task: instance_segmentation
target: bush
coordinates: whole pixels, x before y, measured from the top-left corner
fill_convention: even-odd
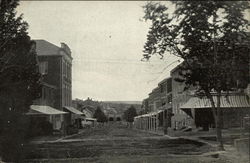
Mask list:
[[[11,119],[15,119],[11,121],[10,121],[9,125],[3,125],[2,132],[0,136],[0,157],[1,155],[3,161],[10,162],[22,162],[26,152],[25,149],[26,141],[25,137],[28,129],[28,125],[27,120],[25,117],[25,116],[18,114],[11,114]]]

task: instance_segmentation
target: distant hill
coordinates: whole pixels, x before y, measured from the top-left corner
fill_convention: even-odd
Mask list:
[[[141,106],[142,102],[140,101],[93,101],[93,100],[89,98],[85,100],[77,99],[76,99],[72,101],[73,107],[77,108],[78,110],[82,109],[80,108],[86,106],[91,106],[95,109],[94,110],[98,107],[96,106],[101,106],[102,110],[107,113],[111,111],[109,110],[115,110],[116,113],[122,115],[126,109],[127,110],[132,104],[136,109],[138,114],[141,110]]]
[[[140,105],[142,104],[142,101],[104,101],[102,102],[108,103],[121,104],[128,104],[133,105],[131,104]]]

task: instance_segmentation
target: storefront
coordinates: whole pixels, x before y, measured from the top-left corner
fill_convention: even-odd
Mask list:
[[[52,132],[56,130],[62,130],[62,123],[59,117],[62,115],[68,114],[66,113],[68,112],[61,111],[56,109],[49,106],[43,105],[31,105],[28,113],[26,113],[30,118],[30,128],[32,128],[35,130],[41,130],[37,132],[40,133],[50,133],[49,129],[45,129],[48,128],[50,128],[51,125]],[[47,131],[42,131],[44,130],[49,130]]]
[[[223,128],[241,127],[243,122],[242,121],[243,117],[247,116],[245,115],[250,115],[250,105],[249,98],[244,94],[230,94],[226,96],[224,95],[220,97],[220,108],[222,111],[222,122]],[[180,108],[184,111],[195,120],[196,127],[214,127],[214,119],[212,111],[212,107],[211,103],[209,99],[205,97],[201,98],[197,97],[191,97],[188,102],[181,106]],[[217,98],[214,94],[213,99],[215,104],[217,104]]]
[[[68,112],[68,114],[64,115],[64,118],[67,125],[76,125],[77,128],[81,128],[82,127],[81,122],[82,117],[84,114],[84,113],[74,108],[69,106],[65,106],[64,109],[65,112]]]

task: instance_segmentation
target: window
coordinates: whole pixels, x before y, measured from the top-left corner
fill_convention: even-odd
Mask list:
[[[39,63],[39,72],[43,75],[48,74],[48,62],[46,61],[42,61],[44,62]]]
[[[163,93],[165,91],[164,86],[162,83],[160,86],[160,92]]]
[[[63,64],[62,62],[63,66],[63,75],[65,78],[66,74],[66,63],[63,59]]]
[[[167,99],[168,103],[172,102],[172,94],[169,94],[167,97]]]
[[[167,80],[167,93],[171,92],[172,90],[172,82],[171,78]]]
[[[65,76],[67,79],[68,75],[68,65],[66,61],[65,63]],[[67,87],[66,88],[67,90]]]

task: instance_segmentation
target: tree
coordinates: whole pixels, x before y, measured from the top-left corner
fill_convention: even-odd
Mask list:
[[[148,60],[153,55],[159,55],[163,57],[167,54],[171,54],[182,58],[183,62],[180,66],[180,79],[175,80],[185,83],[187,90],[191,85],[197,88],[196,94],[201,97],[207,97],[210,101],[212,105],[212,109],[216,127],[217,135],[217,139],[220,144],[220,149],[224,149],[222,141],[221,125],[221,119],[220,98],[224,92],[226,97],[230,91],[234,91],[245,88],[249,82],[249,37],[247,36],[248,22],[244,17],[244,13],[249,7],[249,3],[245,1],[175,1],[167,3],[175,6],[173,14],[165,5],[158,3],[149,3],[144,6],[145,15],[143,19],[152,21],[152,25],[147,36],[147,40],[144,47],[144,58]]]
[[[6,0],[2,0],[0,3],[0,71],[0,135],[0,154],[3,159],[9,161],[20,162],[23,156],[22,152],[25,146],[25,141],[27,129],[27,118],[25,114],[35,98],[39,97],[40,88],[40,75],[38,71],[36,54],[35,49],[35,42],[32,41],[28,35],[27,30],[28,26],[27,23],[22,20],[22,15],[17,17],[15,9],[18,5],[18,1],[14,0],[10,1]]]
[[[97,110],[96,108],[94,115],[92,116],[97,119],[97,122],[99,122],[103,123],[108,121],[108,120],[106,116],[103,111],[102,111],[100,106],[97,106]]]
[[[134,117],[138,116],[137,115],[137,113],[135,108],[132,104],[126,111],[125,109],[123,116],[126,121],[130,123],[130,127],[133,125],[131,125],[134,121]]]

